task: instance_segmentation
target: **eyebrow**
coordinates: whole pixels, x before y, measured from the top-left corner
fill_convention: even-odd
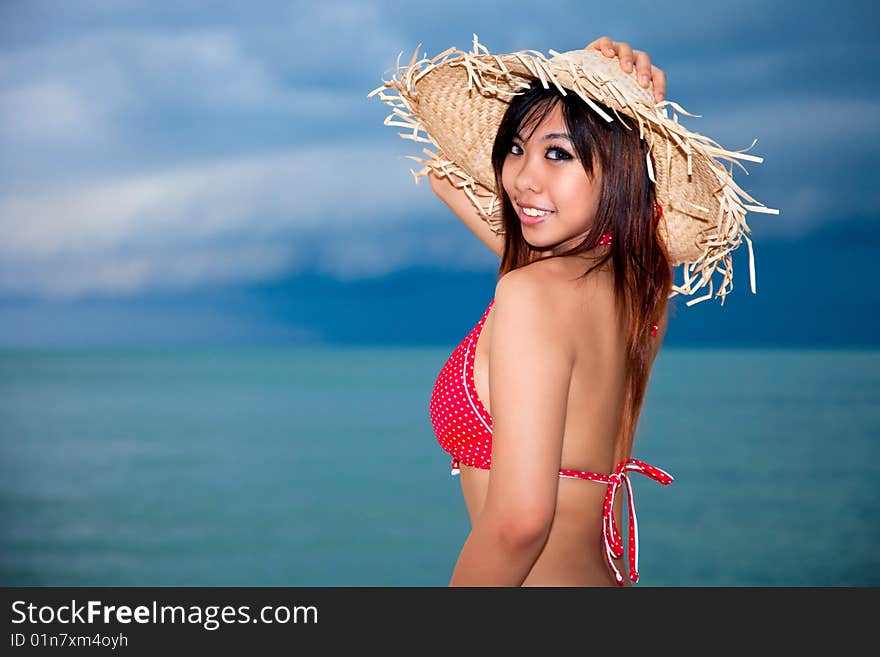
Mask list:
[[[558,138],[565,139],[571,142],[572,140],[570,136],[566,133],[551,133],[544,136],[543,141],[546,141]],[[521,141],[524,141],[520,133],[516,133],[515,137]]]

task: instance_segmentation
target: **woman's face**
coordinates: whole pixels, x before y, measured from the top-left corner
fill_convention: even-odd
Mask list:
[[[524,239],[533,247],[554,247],[550,253],[560,252],[579,242],[594,221],[597,212],[602,176],[598,165],[594,165],[594,178],[590,179],[579,159],[567,132],[561,105],[557,103],[530,136],[519,133],[514,139],[502,166],[502,184],[519,218]]]

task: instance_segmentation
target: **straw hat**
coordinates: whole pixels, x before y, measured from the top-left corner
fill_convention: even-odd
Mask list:
[[[694,116],[672,101],[653,102],[652,90],[640,88],[635,74],[622,71],[616,58],[609,58],[595,50],[549,51],[550,58],[533,49],[493,56],[474,34],[472,53],[451,48],[430,59],[418,57],[418,46],[408,66],[398,65],[390,80],[371,92],[393,108],[384,125],[408,128],[400,137],[433,146],[423,150],[426,158],[408,156],[424,166],[414,174],[416,181],[431,171],[463,190],[495,233],[503,233],[500,200],[496,192],[491,153],[498,126],[510,100],[538,78],[546,89],[552,84],[564,95],[572,91],[609,123],[622,114],[632,119],[649,147],[645,164],[663,214],[657,226],[673,266],[683,265],[684,281],[673,286],[670,297],[679,294],[691,296],[708,284],[709,293],[686,302],[689,306],[713,297],[713,273],[724,276],[716,295],[723,299],[732,289],[733,276],[731,254],[745,238],[748,245],[751,289],[755,294],[754,256],[745,217],[747,211],[778,215],[778,211],[765,207],[742,190],[733,180],[733,163],[745,170],[738,160],[761,163],[763,158],[745,154],[756,142],[741,151],[725,150],[713,140],[684,128],[674,110],[670,120],[668,106],[687,116]],[[729,160],[730,170],[720,160]]]

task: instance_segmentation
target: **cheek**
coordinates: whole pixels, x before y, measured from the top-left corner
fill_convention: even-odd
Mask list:
[[[584,172],[580,171],[570,171],[560,179],[558,189],[562,199],[575,210],[592,210],[596,203],[597,193],[596,189]]]
[[[508,160],[505,160],[505,162],[502,166],[501,179],[502,185],[505,191],[512,200],[513,196],[512,192],[513,190],[513,179],[514,177],[512,167],[508,165]]]

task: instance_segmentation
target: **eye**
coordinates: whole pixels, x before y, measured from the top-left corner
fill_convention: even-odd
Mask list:
[[[509,151],[510,154],[516,155],[520,155],[522,154],[522,150],[520,146],[516,144],[511,144]]]
[[[546,155],[548,159],[555,160],[570,160],[574,158],[570,153],[563,149],[559,147],[551,147],[547,149]]]

